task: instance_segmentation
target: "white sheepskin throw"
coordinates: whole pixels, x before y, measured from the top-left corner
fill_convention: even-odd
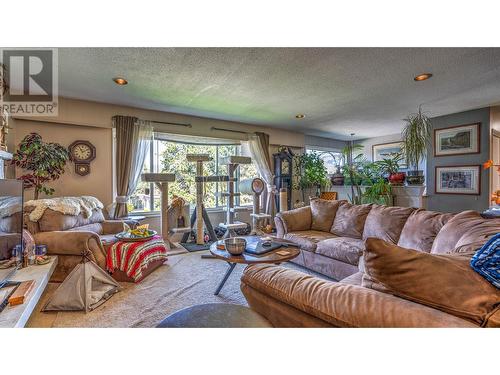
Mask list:
[[[60,197],[47,199],[31,200],[25,203],[25,207],[35,207],[33,211],[30,213],[29,218],[31,221],[36,222],[42,217],[46,209],[49,208],[63,214],[77,216],[81,213],[87,218],[91,217],[93,209],[102,209],[103,205],[97,198],[90,196],[82,196],[80,197]]]

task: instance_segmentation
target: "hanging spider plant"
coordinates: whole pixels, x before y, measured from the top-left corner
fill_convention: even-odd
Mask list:
[[[411,114],[403,120],[406,124],[402,131],[402,151],[405,156],[406,162],[410,169],[408,172],[407,182],[410,184],[423,184],[424,180],[423,171],[418,169],[421,160],[425,159],[430,141],[432,125],[430,119],[422,111],[420,106],[417,113]]]

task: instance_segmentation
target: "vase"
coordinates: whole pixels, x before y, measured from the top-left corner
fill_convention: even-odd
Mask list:
[[[344,176],[341,172],[339,167],[337,167],[337,169],[335,173],[330,178],[332,185],[339,186],[345,185],[344,184],[344,180],[345,182]]]
[[[388,179],[391,184],[394,185],[403,185],[406,176],[404,172],[396,172],[398,173],[394,173],[390,174]]]
[[[425,181],[425,177],[422,170],[415,170],[413,171],[409,171],[407,172],[406,181],[408,185],[423,185]]]

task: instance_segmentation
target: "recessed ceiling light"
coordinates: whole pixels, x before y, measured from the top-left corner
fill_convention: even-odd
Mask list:
[[[432,77],[434,75],[430,73],[424,73],[419,75],[418,75],[415,77],[414,78],[415,81],[423,81],[428,79]]]
[[[306,117],[305,114],[297,114],[295,117],[298,119],[304,119]]]
[[[121,77],[115,77],[117,78],[113,78],[113,80],[116,84],[121,85],[127,85],[128,83],[129,82],[125,79]]]

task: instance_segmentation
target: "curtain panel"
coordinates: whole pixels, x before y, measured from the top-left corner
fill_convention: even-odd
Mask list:
[[[248,136],[249,147],[252,158],[255,163],[259,173],[267,185],[267,189],[263,195],[263,201],[266,202],[266,213],[272,215],[273,218],[275,214],[275,201],[274,197],[276,193],[276,187],[274,184],[274,176],[271,168],[272,166],[271,158],[269,150],[269,135],[261,132],[257,132]]]
[[[140,120],[136,117],[124,116],[113,116],[113,125],[116,130],[116,180],[117,196],[115,200],[114,218],[124,217],[128,215],[127,203],[130,196],[135,190],[139,181],[145,159],[149,152],[153,137],[153,128],[149,121]]]

